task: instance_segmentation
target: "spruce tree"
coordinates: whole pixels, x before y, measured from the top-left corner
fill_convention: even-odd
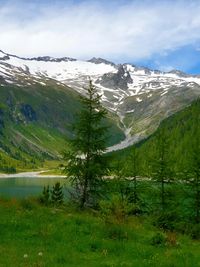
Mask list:
[[[79,204],[80,208],[85,208],[83,207],[89,204],[94,205],[100,194],[103,177],[107,172],[105,156],[103,155],[106,148],[106,137],[107,127],[103,126],[102,122],[106,115],[106,110],[101,106],[100,101],[101,96],[97,94],[96,90],[90,79],[89,85],[86,91],[86,97],[80,96],[80,100],[82,105],[82,110],[80,111],[73,127],[74,133],[74,137],[71,143],[71,148],[69,152],[65,154],[65,159],[67,160],[66,173],[71,182],[73,189],[71,195]]]
[[[56,182],[51,192],[51,197],[52,203],[58,205],[63,203],[64,196],[63,193],[63,189],[62,191],[63,187],[60,184],[60,182]]]
[[[138,195],[138,190],[137,185],[138,183],[137,178],[139,174],[139,156],[137,151],[136,150],[135,146],[134,145],[131,151],[130,155],[127,161],[127,174],[130,178],[131,187],[130,198],[131,201],[136,204],[139,198]]]
[[[45,185],[42,192],[41,200],[42,204],[43,202],[46,206],[49,202],[50,198],[50,192],[49,185],[46,187]]]
[[[195,223],[200,223],[200,116],[197,112],[195,123],[192,136],[191,144],[191,148],[189,164],[188,179],[189,182],[192,187],[192,191],[194,198]]]
[[[126,171],[124,163],[124,161],[118,158],[113,162],[112,170],[113,168],[114,172],[114,175],[113,173],[111,174],[113,178],[114,184],[114,188],[112,188],[119,196],[119,198],[122,202],[123,201],[129,196],[129,180],[127,180],[125,176],[126,174],[125,170]]]
[[[170,168],[169,153],[168,148],[169,146],[167,137],[163,129],[158,132],[158,133],[156,137],[156,142],[155,153],[154,158],[152,162],[153,175],[153,179],[157,181],[160,185],[160,202],[162,211],[164,211],[166,206],[166,190],[165,185],[171,181],[172,179],[172,173]]]

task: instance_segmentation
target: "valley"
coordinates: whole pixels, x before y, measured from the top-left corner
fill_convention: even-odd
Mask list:
[[[200,0],[153,1],[123,0],[102,1],[98,0],[0,0],[0,215],[0,267],[195,267],[200,266],[200,63]]]

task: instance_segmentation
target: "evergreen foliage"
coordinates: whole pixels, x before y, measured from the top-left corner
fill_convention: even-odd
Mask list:
[[[78,201],[80,208],[82,208],[86,205],[90,204],[94,205],[101,193],[102,178],[107,173],[106,158],[103,154],[106,149],[106,138],[107,127],[102,125],[102,121],[106,115],[106,110],[101,106],[100,101],[101,96],[97,94],[95,87],[93,85],[90,79],[87,91],[87,97],[79,97],[83,108],[78,115],[77,120],[73,127],[74,133],[74,138],[71,142],[71,151],[65,154],[65,158],[67,161],[67,165],[65,169],[74,189],[71,194],[76,201]]]
[[[45,185],[42,192],[42,195],[40,199],[41,203],[46,204],[44,205],[48,205],[48,204],[50,200],[50,189],[48,184],[47,188]]]
[[[163,211],[160,217],[156,219],[161,227],[170,228],[175,227],[177,214],[179,214],[179,219],[185,221],[180,217],[185,216],[198,224],[200,220],[200,100],[196,100],[189,106],[163,121],[155,133],[145,140],[135,146],[139,163],[138,176],[142,177],[146,177],[151,180],[152,194],[152,200],[149,199],[148,206],[150,210],[154,207],[155,197],[159,191],[160,199],[160,205]],[[129,169],[131,169],[133,162],[128,160],[132,152],[133,147],[112,154],[112,157],[116,160],[120,158],[124,164],[127,164]],[[132,176],[134,176],[134,170],[132,170]],[[183,207],[181,201],[185,202]],[[185,226],[178,226],[183,229]],[[181,207],[181,211],[178,211],[179,207]]]
[[[140,176],[151,177],[153,172],[153,166],[152,162],[155,161],[155,156],[158,155],[158,142],[159,136],[164,134],[167,143],[166,145],[168,153],[167,160],[169,162],[171,171],[174,177],[182,179],[186,178],[185,175],[187,169],[187,173],[190,168],[191,164],[191,156],[193,147],[192,143],[195,138],[195,131],[197,136],[199,131],[196,130],[196,126],[200,124],[197,122],[197,118],[199,118],[200,112],[200,98],[199,100],[194,101],[191,105],[162,121],[159,127],[156,132],[146,139],[135,145],[138,155],[138,159],[140,164],[139,173]],[[132,147],[119,151],[112,153],[112,157],[116,160],[116,158],[121,158],[124,162],[124,164],[128,162],[128,158],[131,153]]]
[[[63,188],[60,184],[60,182],[57,182],[53,187],[53,188],[51,192],[51,199],[53,204],[59,205],[63,203],[64,196],[63,192]]]
[[[152,178],[157,181],[160,185],[160,202],[162,210],[163,211],[165,210],[166,202],[166,195],[165,184],[170,182],[172,178],[172,174],[170,168],[170,163],[169,159],[168,146],[169,146],[167,138],[164,131],[160,131],[157,136],[155,146],[156,144],[156,152],[154,156],[154,159],[150,162],[152,165]]]
[[[200,114],[197,113],[196,120],[192,131],[191,148],[190,155],[190,159],[188,167],[185,171],[187,175],[186,177],[186,181],[189,182],[192,188],[193,197],[194,201],[193,200],[194,206],[194,210],[195,215],[194,215],[196,223],[200,223]]]
[[[111,176],[113,180],[113,186],[112,191],[119,196],[119,200],[120,198],[122,202],[123,201],[128,197],[129,189],[129,185],[130,187],[129,181],[126,176],[125,167],[124,162],[118,159],[117,160],[113,162],[112,166],[110,169],[112,170],[111,175]],[[113,171],[114,169],[114,173]]]
[[[139,198],[138,194],[137,181],[138,183],[137,179],[139,175],[139,171],[140,165],[138,156],[138,152],[135,147],[134,145],[127,160],[126,170],[126,174],[129,178],[131,185],[131,187],[129,199],[130,201],[136,204],[138,202]]]
[[[200,113],[200,100],[198,100],[193,102],[193,104],[163,121],[157,131],[145,142],[138,147],[139,152],[143,155],[142,163],[144,172],[148,172],[149,158],[153,158],[156,153],[156,143],[158,139],[159,134],[164,135],[167,140],[168,160],[170,162],[171,170],[174,173],[179,177],[184,173],[184,170],[190,169],[191,155],[193,149],[191,144],[194,139],[194,132],[197,124],[197,118]]]

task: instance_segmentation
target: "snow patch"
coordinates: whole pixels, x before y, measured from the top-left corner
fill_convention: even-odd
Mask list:
[[[41,85],[46,86],[46,83],[42,82],[39,82]]]
[[[4,53],[0,51],[0,58],[2,58],[6,56],[6,54],[4,54]]]
[[[126,111],[126,113],[132,113],[136,110],[135,109],[131,109],[133,110]]]
[[[6,79],[5,81],[10,84],[14,84],[14,81],[8,80]]]
[[[166,90],[160,95],[162,96],[168,93],[168,90]]]
[[[136,100],[138,102],[142,102],[143,100],[141,98],[137,97]]]

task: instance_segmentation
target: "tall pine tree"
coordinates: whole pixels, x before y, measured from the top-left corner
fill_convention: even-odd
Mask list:
[[[195,222],[200,224],[200,116],[197,109],[196,117],[194,123],[195,123],[194,128],[192,133],[191,148],[190,153],[189,168],[187,180],[190,184],[192,188],[192,191],[194,199]]]
[[[131,191],[130,198],[132,202],[136,204],[139,198],[138,195],[138,190],[137,185],[138,183],[137,179],[139,175],[139,158],[138,151],[137,151],[135,146],[133,146],[133,147],[130,154],[128,159],[127,160],[127,174],[130,178],[131,186]],[[132,185],[133,183],[133,187]]]
[[[169,148],[168,140],[164,130],[160,130],[157,135],[156,138],[156,145],[154,158],[152,163],[153,175],[153,179],[157,181],[160,185],[160,202],[162,211],[165,211],[166,203],[166,189],[165,185],[171,181],[172,179],[172,174],[170,166],[169,155],[168,146]]]
[[[96,90],[90,79],[86,97],[79,97],[83,107],[78,116],[73,128],[74,132],[74,138],[71,143],[71,151],[65,154],[65,159],[67,160],[66,173],[71,182],[73,187],[72,196],[78,201],[80,208],[85,208],[83,207],[89,204],[95,205],[101,190],[102,179],[107,171],[104,153],[106,149],[106,137],[107,127],[103,126],[102,122],[106,115],[106,110],[101,106],[100,101],[101,96],[97,94]]]

